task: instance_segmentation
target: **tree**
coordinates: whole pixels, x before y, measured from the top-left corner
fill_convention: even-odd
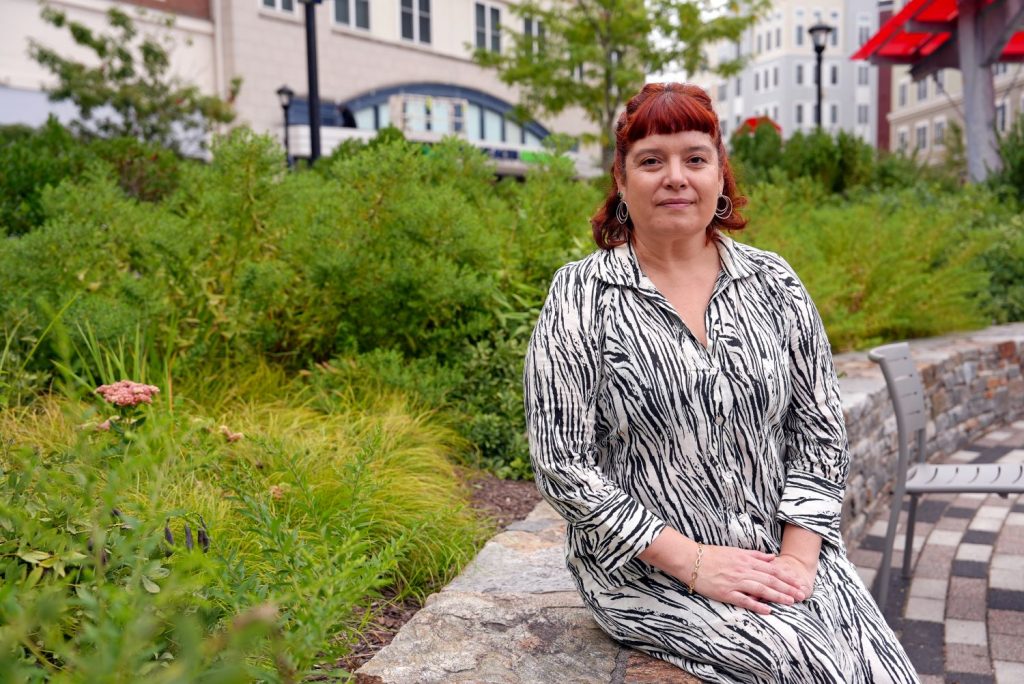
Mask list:
[[[642,87],[648,74],[664,72],[668,68],[683,68],[688,74],[713,68],[705,56],[706,46],[717,41],[735,41],[769,4],[763,0],[731,0],[726,7],[709,0],[555,0],[551,3],[525,0],[510,10],[524,21],[524,31],[504,30],[502,36],[511,42],[510,48],[497,52],[478,46],[473,55],[479,65],[496,69],[503,83],[520,87],[521,100],[514,113],[522,121],[536,114],[554,115],[577,105],[600,132],[582,135],[585,142],[598,142],[602,149],[602,166],[609,169],[615,152],[611,134],[616,115],[627,99]],[[734,58],[719,62],[712,70],[725,75],[735,74],[742,66],[742,59]]]
[[[76,21],[69,21],[64,12],[44,6],[41,17],[49,24],[69,31],[75,43],[95,52],[95,64],[85,64],[62,56],[52,49],[30,39],[30,55],[57,77],[57,84],[48,91],[51,101],[69,100],[77,106],[81,119],[73,124],[74,131],[87,136],[112,137],[131,137],[180,151],[185,141],[203,147],[206,136],[217,123],[228,123],[234,119],[232,104],[240,86],[240,80],[233,79],[228,100],[202,94],[197,87],[169,74],[170,55],[175,43],[169,32],[174,20],[171,16],[159,22],[164,31],[158,35],[141,35],[132,18],[115,6],[107,11],[109,32],[99,33]]]

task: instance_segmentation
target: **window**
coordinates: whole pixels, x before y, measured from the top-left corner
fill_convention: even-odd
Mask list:
[[[936,84],[936,91],[940,93],[944,90],[944,70],[939,70],[934,73],[933,77]]]
[[[427,44],[431,43],[431,31],[430,0],[401,0],[401,29],[403,38],[409,40],[416,41]]]
[[[858,85],[869,85],[869,67],[865,65],[859,65],[857,74]]]
[[[775,42],[777,47],[781,48],[781,27],[777,27],[775,30]]]
[[[263,7],[288,12],[294,12],[294,0],[262,0]]]
[[[795,42],[797,46],[802,46],[804,43],[804,30],[803,25],[797,24],[795,28]]]
[[[776,105],[772,107],[772,116],[773,120],[778,121],[779,110],[777,105]]]
[[[898,102],[899,106],[906,106],[907,100],[907,83],[901,83],[898,88]]]
[[[723,103],[727,98],[727,83],[721,83],[718,88],[718,100]]]
[[[917,83],[917,100],[920,101],[927,99],[928,95],[928,91],[927,87],[928,83],[924,78]]]
[[[857,123],[861,125],[865,125],[869,123],[869,105],[865,104],[857,104]]]
[[[940,119],[934,122],[933,141],[934,146],[944,146],[945,128],[945,120]]]
[[[830,81],[832,85],[838,85],[839,75],[838,65],[831,65],[830,72]]]
[[[927,146],[927,137],[928,129],[927,124],[923,124],[916,127],[916,150],[924,150]]]
[[[741,77],[737,76],[735,84],[735,96],[740,96],[742,91],[741,84]]]
[[[838,123],[838,104],[831,104],[830,109],[830,123],[834,125]]]
[[[719,128],[721,132],[722,137],[724,138],[728,136],[728,121],[724,119],[719,121]]]
[[[1007,104],[1005,100],[996,105],[995,112],[995,125],[997,130],[1005,133],[1007,125]]]
[[[353,26],[352,16],[354,8],[354,26],[363,29],[369,29],[369,0],[334,0],[334,19],[335,23],[348,26]]]
[[[908,130],[905,128],[901,128],[897,133],[897,149],[901,152],[905,152],[907,148],[908,144]]]
[[[1008,64],[1004,62],[998,62],[992,66],[992,72],[994,76],[998,76],[1004,74],[1008,72]]]
[[[476,48],[481,49],[488,49],[493,52],[501,53],[500,30],[500,9],[492,6],[488,7],[481,3],[475,3],[475,14]]]
[[[534,53],[539,54],[544,50],[545,40],[545,30],[543,22],[528,17],[524,19],[524,33],[532,43]]]
[[[871,31],[870,26],[866,25],[858,25],[858,45],[863,46],[869,40],[871,35]]]
[[[838,36],[840,23],[839,20],[839,13],[834,11],[830,13],[831,23],[833,27],[833,30],[830,34],[830,39],[832,47],[838,46]]]
[[[771,52],[772,48],[772,33],[770,30],[765,34],[766,44],[766,50]]]
[[[754,88],[753,88],[755,92],[759,91],[760,87],[760,72],[755,72],[754,75]]]
[[[798,102],[795,106],[795,121],[798,126],[803,124],[803,104]]]
[[[759,55],[763,50],[763,39],[762,35],[758,34],[757,37],[757,47],[756,51]]]
[[[774,87],[778,87],[779,83],[779,66],[774,66],[772,73],[773,78],[772,79]]]
[[[803,85],[803,64],[796,64],[795,81],[795,85]]]

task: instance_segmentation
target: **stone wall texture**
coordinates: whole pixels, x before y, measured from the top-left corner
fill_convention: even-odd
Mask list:
[[[911,354],[922,376],[930,418],[927,428],[927,450],[929,460],[951,454],[989,429],[1016,420],[1024,414],[1024,323],[990,327],[981,331],[910,341]],[[841,526],[848,544],[861,538],[878,507],[887,505],[897,457],[897,433],[894,413],[880,368],[866,358],[866,352],[854,352],[835,356],[851,450],[851,465]]]

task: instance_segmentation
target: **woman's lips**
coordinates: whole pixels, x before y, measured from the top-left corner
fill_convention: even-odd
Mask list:
[[[658,203],[659,206],[663,206],[675,208],[680,208],[692,205],[694,202],[689,200],[677,199],[670,199]]]

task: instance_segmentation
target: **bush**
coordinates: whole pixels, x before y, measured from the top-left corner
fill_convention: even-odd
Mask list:
[[[999,146],[1003,167],[999,173],[992,174],[988,182],[994,187],[1001,188],[1016,199],[1019,203],[1024,204],[1024,114],[1021,114],[1013,123],[1008,131],[1000,136]]]

